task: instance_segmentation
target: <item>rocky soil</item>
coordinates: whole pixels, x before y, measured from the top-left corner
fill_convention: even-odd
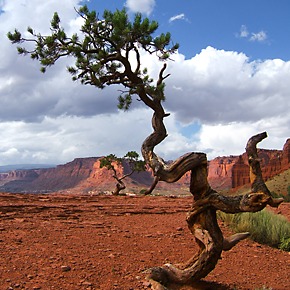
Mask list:
[[[52,289],[79,290],[83,289],[120,290],[150,289],[148,283],[144,279],[146,269],[169,262],[175,263],[187,260],[197,250],[193,237],[188,230],[185,219],[186,213],[191,204],[191,197],[174,198],[170,197],[146,197],[79,195],[56,195],[7,194],[1,193],[0,201],[0,290],[17,289],[41,290]],[[268,289],[285,290],[290,289],[290,254],[270,247],[258,244],[250,240],[244,240],[230,251],[222,253],[222,258],[213,272],[197,285],[193,285],[191,289]],[[278,212],[290,218],[290,204],[282,204]],[[221,223],[221,227],[226,234],[230,234],[228,229]]]

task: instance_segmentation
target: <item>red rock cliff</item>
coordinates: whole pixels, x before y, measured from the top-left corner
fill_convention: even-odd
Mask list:
[[[247,155],[245,153],[239,156],[222,157],[218,157],[209,162],[209,181],[212,187],[216,189],[226,189],[239,187],[250,183],[249,172],[249,168],[247,160]],[[288,139],[285,144],[282,150],[276,150],[258,149],[258,153],[261,160],[261,166],[263,177],[266,180],[290,168],[290,139]]]

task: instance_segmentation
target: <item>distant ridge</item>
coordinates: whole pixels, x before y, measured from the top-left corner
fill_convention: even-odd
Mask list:
[[[56,167],[56,165],[50,164],[15,164],[13,165],[6,165],[0,166],[0,172],[3,173],[10,172],[8,171],[15,170],[22,170],[39,169],[48,168],[52,168]]]

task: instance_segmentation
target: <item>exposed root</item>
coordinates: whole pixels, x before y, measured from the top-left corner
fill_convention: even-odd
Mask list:
[[[243,240],[249,237],[250,235],[250,233],[249,232],[245,232],[243,233],[238,233],[231,236],[227,238],[224,238],[223,246],[223,250],[226,251],[227,251],[233,248],[236,244],[242,240]]]

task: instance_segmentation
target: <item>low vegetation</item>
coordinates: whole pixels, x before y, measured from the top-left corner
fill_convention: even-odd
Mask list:
[[[285,202],[289,202],[290,200],[290,188],[289,184],[290,176],[290,169],[287,170],[277,175],[266,181],[266,184],[268,188],[271,192],[273,196],[275,195],[280,197],[281,196],[283,197]]]
[[[227,224],[236,232],[250,232],[251,236],[251,239],[259,243],[264,244],[281,249],[281,250],[290,251],[290,222],[283,216],[277,215],[265,209],[264,210],[256,213],[248,213],[228,214],[221,212],[218,213],[219,218]]]
[[[290,187],[289,185],[287,189],[287,193],[286,195],[275,193],[277,192],[271,192],[272,196],[277,198],[282,197],[284,198],[284,202],[290,202]]]

